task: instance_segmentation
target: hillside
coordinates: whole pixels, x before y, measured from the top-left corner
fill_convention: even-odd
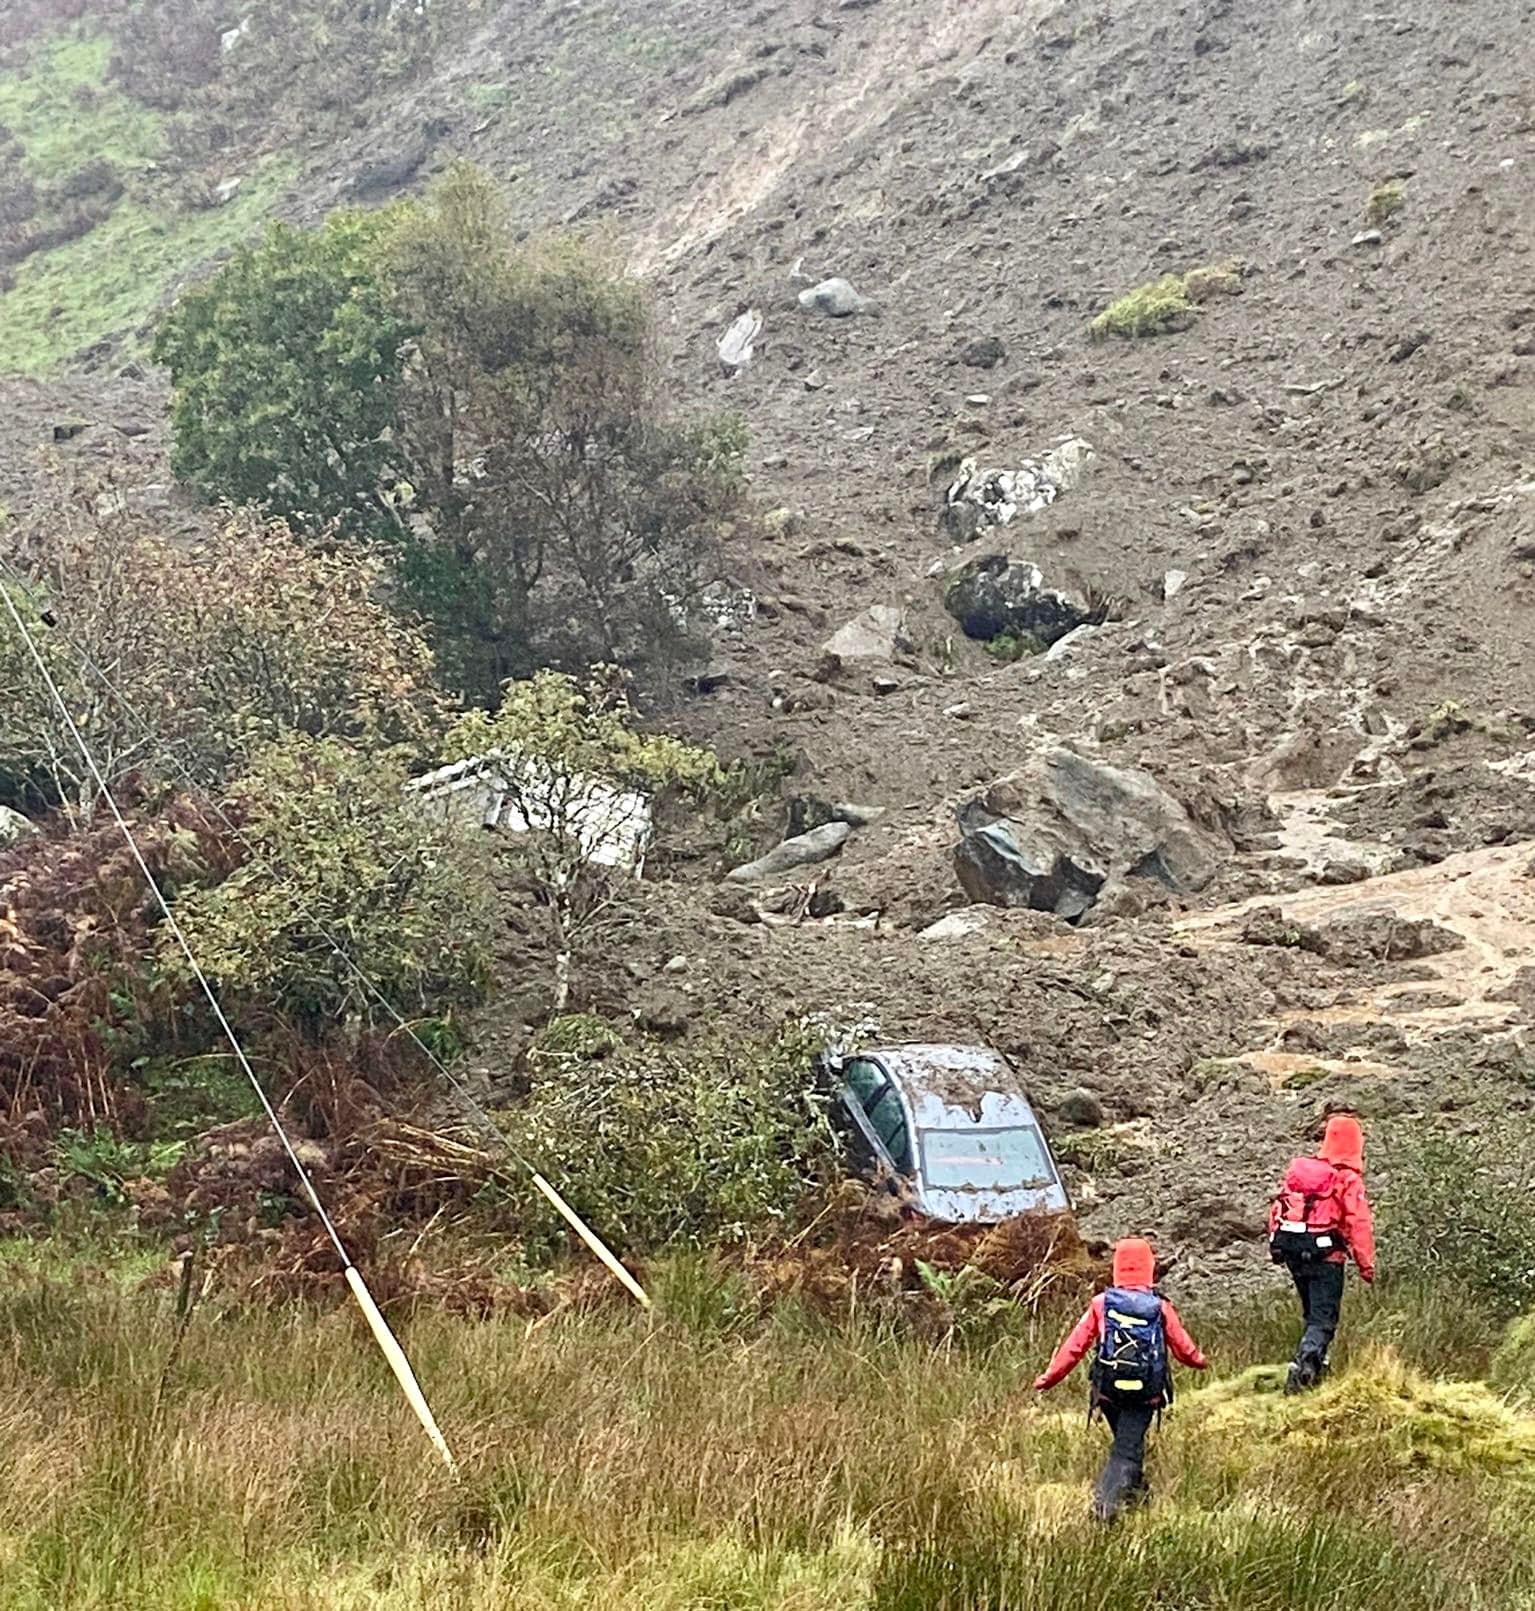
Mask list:
[[[1047,1111],[1084,1087],[1110,1123],[1081,1192],[1093,1233],[1160,1224],[1210,1273],[1261,1269],[1250,1220],[1275,1163],[1326,1097],[1388,1119],[1452,1108],[1465,1124],[1527,1102],[1524,841],[1535,839],[1528,768],[1535,709],[1526,615],[1535,563],[1535,358],[1526,173],[1535,156],[1528,7],[1491,1],[1366,13],[1340,5],[936,6],[930,3],[616,4],[452,9],[428,55],[320,132],[283,102],[217,152],[167,158],[156,116],[107,78],[64,148],[51,107],[108,61],[91,33],[43,31],[13,48],[0,105],[40,179],[100,146],[133,173],[104,223],[19,265],[1,306],[18,377],[4,383],[5,501],[22,520],[48,518],[47,465],[115,481],[123,498],[190,533],[200,520],[165,469],[164,387],[135,332],[203,256],[271,211],[303,222],[344,201],[381,202],[467,156],[490,171],[528,230],[567,224],[611,239],[657,297],[675,407],[739,410],[748,426],[752,497],[774,516],[728,557],[749,617],[721,636],[701,694],[664,715],[727,754],[790,757],[789,796],[884,808],[824,875],[844,911],[821,921],[741,925],[702,875],[659,885],[606,1004],[662,989],[692,1022],[793,1008],[906,1033],[989,1040],[1021,1058]],[[1035,913],[989,910],[960,938],[915,938],[967,900],[954,876],[955,808],[1054,743],[1152,773],[1189,809],[1216,862],[1202,892],[1142,889],[1077,929]],[[945,572],[987,553],[1039,566],[1043,584],[1095,602],[1088,627],[1047,655],[1002,662],[944,610]],[[1012,471],[1077,438],[1092,448],[1081,478],[1047,507],[957,545],[942,506],[962,464]],[[1135,286],[1208,265],[1236,265],[1172,334],[1093,341],[1089,321]],[[1491,960],[1448,979],[1369,947],[1406,876],[1424,910]],[[1307,922],[1370,918],[1350,943],[1315,949],[1247,945],[1221,903],[1287,895]],[[836,668],[821,646],[871,605],[896,612],[895,645]],[[239,183],[229,204],[141,228],[137,218],[195,180]],[[877,307],[850,319],[803,312],[799,292],[837,275]],[[726,372],[716,343],[743,308],[764,320],[749,368]],[[522,1045],[515,1011],[475,1054],[494,1083]],[[234,42],[213,88],[233,104],[244,43]],[[1469,868],[1485,892],[1475,909],[1450,897]]]

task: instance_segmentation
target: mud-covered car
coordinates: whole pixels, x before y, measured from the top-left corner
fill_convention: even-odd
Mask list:
[[[854,1156],[877,1179],[883,1181],[917,1212],[948,1223],[993,1222],[1032,1212],[1069,1212],[1071,1205],[1042,1130],[1013,1067],[999,1053],[984,1047],[915,1044],[828,1054],[822,1058],[823,1071],[837,1097]]]

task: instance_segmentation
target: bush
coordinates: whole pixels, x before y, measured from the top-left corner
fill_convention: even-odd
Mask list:
[[[1506,1317],[1535,1305],[1535,1138],[1526,1137],[1500,1143],[1436,1135],[1398,1148],[1389,1154],[1389,1187],[1380,1194],[1381,1268],[1447,1285],[1471,1303],[1481,1304]]]
[[[377,598],[382,566],[372,555],[352,548],[324,551],[304,546],[282,525],[231,516],[198,550],[187,552],[127,515],[103,518],[76,535],[40,531],[36,546],[37,583],[28,596],[13,588],[35,639],[109,781],[128,776],[176,787],[187,767],[201,783],[220,783],[253,749],[290,731],[424,750],[436,744],[443,708],[433,680],[433,658],[419,630],[399,621]],[[89,805],[94,787],[7,614],[0,611],[0,803]],[[131,711],[79,662],[75,645],[108,673]],[[69,643],[43,621],[44,606],[63,624]]]
[[[184,890],[175,903],[176,915],[199,962],[218,986],[250,1007],[257,1002],[311,1028],[353,1016],[371,1024],[389,1019],[373,991],[404,1016],[431,1015],[480,998],[490,969],[491,905],[477,840],[461,840],[428,821],[404,790],[404,766],[385,752],[362,753],[339,742],[291,735],[262,753],[253,769],[233,786],[230,804],[253,856],[216,886]],[[160,945],[160,967],[172,979],[183,977],[186,963],[167,935]],[[327,934],[343,944],[346,958],[338,955]]]
[[[1198,305],[1218,295],[1240,294],[1244,266],[1235,259],[1169,275],[1143,285],[1111,304],[1090,323],[1089,334],[1096,341],[1114,336],[1131,339],[1158,335],[1188,329],[1198,316]]]
[[[600,1046],[600,1056],[539,1056],[532,1091],[525,1104],[501,1117],[512,1144],[534,1158],[593,1227],[628,1254],[749,1240],[793,1221],[812,1191],[836,1179],[839,1149],[820,1102],[812,1095],[811,1048],[793,1036],[765,1045],[724,1038],[679,1050],[638,1038]],[[530,1194],[528,1222],[545,1224],[563,1240],[559,1223]]]
[[[1365,220],[1372,227],[1381,228],[1393,218],[1404,204],[1404,186],[1402,180],[1392,179],[1377,185],[1369,197],[1365,211]]]

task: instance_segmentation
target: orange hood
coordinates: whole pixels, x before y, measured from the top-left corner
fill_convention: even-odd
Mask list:
[[[1362,1173],[1364,1167],[1362,1130],[1357,1119],[1348,1114],[1337,1114],[1328,1119],[1323,1139],[1317,1156],[1336,1167],[1346,1167]]]
[[[1154,1283],[1155,1255],[1150,1243],[1144,1239],[1132,1237],[1122,1240],[1115,1245],[1113,1252],[1112,1278],[1114,1286],[1123,1288],[1152,1287]]]

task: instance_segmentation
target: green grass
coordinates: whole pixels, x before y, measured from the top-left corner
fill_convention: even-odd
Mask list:
[[[41,49],[25,67],[0,74],[0,122],[24,145],[26,170],[39,182],[62,177],[94,158],[105,157],[124,170],[155,160],[162,146],[162,123],[158,114],[110,86],[105,79],[112,46],[104,36],[70,34]]]
[[[1235,259],[1164,276],[1140,286],[1110,304],[1088,327],[1093,341],[1117,337],[1134,340],[1189,329],[1198,316],[1199,306],[1217,296],[1241,294],[1243,265]]]
[[[455,1482],[435,1462],[359,1322],[349,1311],[263,1310],[208,1300],[177,1347],[172,1285],[134,1290],[74,1272],[64,1281],[8,1264],[0,1290],[0,1566],[6,1611],[393,1611],[441,1606],[552,1611],[1070,1611],[1396,1611],[1518,1606],[1535,1532],[1527,1511],[1535,1425],[1484,1388],[1421,1377],[1377,1345],[1393,1300],[1356,1308],[1349,1366],[1312,1400],[1277,1397],[1275,1370],[1244,1368],[1293,1341],[1294,1319],[1282,1303],[1223,1327],[1196,1315],[1226,1374],[1207,1389],[1186,1392],[1153,1442],[1151,1504],[1107,1537],[1086,1516],[1087,1486],[1104,1453],[1104,1431],[1085,1427],[1080,1383],[1040,1400],[1026,1389],[1062,1322],[1030,1327],[987,1347],[934,1346],[864,1313],[825,1321],[791,1305],[756,1315],[736,1282],[695,1265],[653,1279],[667,1306],[655,1321],[625,1309],[467,1323],[425,1311],[399,1328],[462,1468]],[[1398,1293],[1395,1325],[1411,1322],[1419,1296]],[[1465,1359],[1451,1351],[1437,1365],[1458,1373]],[[1435,1319],[1433,1346],[1456,1346]]]
[[[272,159],[250,176],[230,203],[207,211],[178,211],[130,196],[119,203],[109,218],[85,236],[25,261],[17,268],[15,289],[0,297],[0,372],[43,373],[56,368],[94,341],[140,327],[176,279],[219,250],[240,243],[258,229],[271,212],[293,175],[290,162]]]

